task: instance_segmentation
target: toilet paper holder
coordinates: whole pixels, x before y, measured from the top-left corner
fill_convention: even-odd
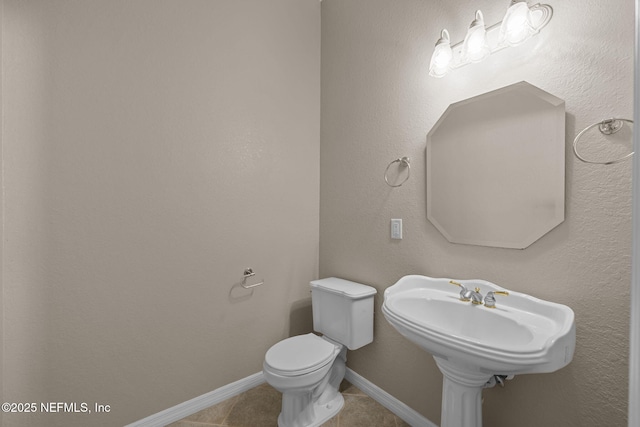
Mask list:
[[[246,268],[244,271],[243,275],[243,279],[241,285],[242,287],[246,289],[250,289],[264,284],[264,280],[261,281],[257,283],[251,285],[247,285],[246,282],[248,278],[255,276],[255,274],[252,269],[253,268]]]

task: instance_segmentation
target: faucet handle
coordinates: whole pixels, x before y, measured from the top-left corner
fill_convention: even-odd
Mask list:
[[[492,291],[488,292],[484,299],[484,303],[485,307],[491,308],[495,308],[496,298],[495,300],[495,295],[500,295],[507,296],[510,294],[506,291]]]
[[[470,296],[471,292],[462,284],[453,280],[450,280],[449,283],[460,287],[461,288],[460,293],[460,300],[466,302],[470,301],[471,300]]]

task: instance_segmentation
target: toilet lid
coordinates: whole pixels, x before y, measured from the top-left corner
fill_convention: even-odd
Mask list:
[[[333,360],[339,349],[334,345],[312,333],[285,339],[271,347],[267,352],[265,356],[265,363],[275,372],[290,376],[301,375],[311,372],[320,368]]]

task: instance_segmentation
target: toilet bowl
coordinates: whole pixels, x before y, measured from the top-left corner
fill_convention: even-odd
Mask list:
[[[344,399],[338,390],[345,374],[347,349],[355,350],[373,341],[373,300],[376,290],[372,287],[338,278],[328,278],[311,282],[314,331],[324,334],[321,336],[311,333],[288,338],[273,345],[266,353],[263,365],[263,373],[266,381],[282,394],[282,409],[278,419],[278,427],[314,427],[319,426],[338,413],[344,404]]]
[[[346,347],[311,333],[286,339],[271,347],[265,356],[263,367],[263,374],[268,383],[283,394],[282,409],[278,419],[278,427],[313,427],[321,425],[340,411],[345,401],[339,391],[340,384],[344,376]]]

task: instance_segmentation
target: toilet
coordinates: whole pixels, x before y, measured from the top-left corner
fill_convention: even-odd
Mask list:
[[[344,404],[344,399],[338,388],[345,375],[347,349],[354,350],[373,342],[373,303],[376,290],[369,286],[338,278],[332,277],[310,282],[312,295],[313,327],[321,336],[311,333],[288,338],[275,344],[267,351],[263,365],[263,372],[266,382],[282,393],[282,408],[278,420],[278,427],[314,427],[319,426],[338,413]]]

